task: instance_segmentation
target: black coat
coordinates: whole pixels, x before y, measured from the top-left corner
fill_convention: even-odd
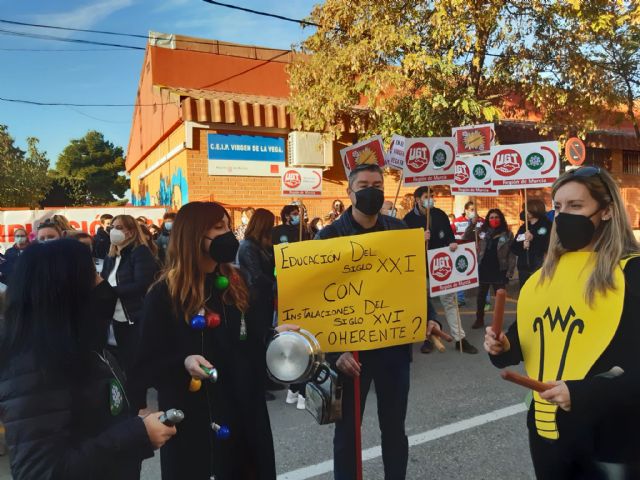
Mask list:
[[[266,325],[271,325],[273,321],[274,301],[274,296],[276,280],[274,274],[275,264],[273,250],[272,248],[265,248],[252,239],[247,238],[240,243],[238,254],[238,263],[247,276],[248,284],[256,301],[256,308],[264,319]]]
[[[117,284],[114,289],[123,306],[127,320],[131,323],[136,323],[142,310],[144,298],[149,288],[155,279],[159,266],[157,261],[147,246],[141,245],[135,247],[131,245],[124,248],[121,253],[121,260],[116,274]],[[107,256],[100,274],[106,281],[115,265],[115,257]]]
[[[511,251],[518,257],[517,264],[519,271],[530,272],[538,270],[542,265],[549,246],[550,235],[553,223],[548,220],[545,215],[534,224],[528,224],[529,230],[533,236],[533,240],[531,241],[529,250],[524,250],[524,241],[517,241],[518,237],[525,233],[525,224],[521,225],[516,234],[516,240],[511,245]]]
[[[21,249],[15,246],[13,246],[6,250],[4,257],[4,262],[0,266],[0,279],[3,283],[8,284],[11,275],[19,258],[25,249]]]
[[[110,235],[103,227],[99,227],[93,239],[94,243],[93,251],[93,255],[95,258],[104,259],[107,257],[111,244],[110,239]]]
[[[223,305],[220,292],[213,287],[214,274],[207,276],[205,289],[208,294],[207,309],[220,314],[223,322],[217,328],[194,331],[172,305],[166,282],[156,283],[147,296],[141,324],[140,352],[130,382],[140,388],[135,395],[138,406],[144,405],[144,388],[153,385],[158,390],[159,409],[180,408],[185,412],[185,419],[178,428],[178,434],[161,449],[162,480],[208,480],[213,472],[217,480],[256,479],[275,480],[275,464],[272,437],[264,390],[265,356],[265,328],[251,310],[245,317],[248,335],[244,341],[240,339],[241,312],[231,305]],[[215,384],[204,380],[199,391],[189,392],[190,377],[184,366],[185,357],[195,354],[202,355],[217,368],[219,377]],[[217,440],[210,428],[211,421],[231,428],[231,439]]]
[[[449,218],[446,213],[442,210],[434,207],[430,209],[430,231],[431,235],[428,244],[428,250],[442,248],[456,242],[455,236],[452,231]],[[404,217],[404,221],[409,228],[420,228],[425,229],[426,225],[426,216],[421,214],[416,206],[415,208]]]
[[[138,480],[141,460],[153,456],[153,450],[143,423],[139,417],[129,418],[125,400],[121,414],[112,415],[110,405],[111,382],[117,377],[121,382],[123,377],[118,365],[104,353],[101,358],[96,352],[88,350],[97,339],[94,333],[83,337],[87,350],[75,356],[69,366],[64,368],[38,364],[34,352],[28,351],[15,356],[3,366],[0,372],[0,418],[5,426],[13,479],[18,480],[87,480]],[[112,315],[115,298],[107,284],[102,284],[94,290],[99,296],[92,296],[91,305],[94,313],[85,319],[94,325],[105,324],[99,316],[108,318]],[[106,341],[106,326],[99,331],[102,344]]]

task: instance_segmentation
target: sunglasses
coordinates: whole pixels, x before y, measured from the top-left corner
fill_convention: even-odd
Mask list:
[[[613,196],[608,186],[601,176],[602,169],[597,166],[590,166],[583,166],[573,170],[568,171],[568,175],[574,177],[578,177],[587,178],[597,176],[611,198],[613,199]]]

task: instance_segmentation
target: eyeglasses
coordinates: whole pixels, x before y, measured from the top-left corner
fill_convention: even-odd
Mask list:
[[[568,174],[574,177],[580,177],[587,178],[597,176],[600,180],[602,184],[605,188],[611,199],[613,199],[613,196],[609,187],[600,174],[602,171],[601,167],[588,165],[589,166],[583,166],[569,171]]]

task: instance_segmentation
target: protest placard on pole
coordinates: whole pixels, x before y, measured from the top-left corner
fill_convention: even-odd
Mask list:
[[[277,245],[275,250],[278,290],[278,317],[280,322],[296,324],[314,333],[324,352],[338,352],[367,350],[422,341],[426,333],[426,282],[424,237],[421,229],[379,232],[324,240]]]
[[[456,127],[452,129],[452,136],[455,141],[456,155],[464,155],[490,153],[491,148],[494,144],[495,134],[495,130],[493,122],[488,124]]]
[[[452,252],[449,247],[445,247],[428,251],[429,279],[429,290],[432,297],[477,287],[479,283],[478,274],[478,265],[475,241],[458,245],[456,252]]]
[[[455,173],[454,180],[455,184],[451,186],[451,191],[452,195],[498,196],[498,191],[492,188],[492,184],[493,170],[490,155],[480,155],[476,156],[458,157],[457,156],[454,169]]]
[[[385,167],[385,160],[386,156],[382,136],[378,135],[357,143],[351,146],[341,149],[340,154],[347,178],[350,172],[358,166],[362,164],[376,164],[383,168]]]
[[[390,149],[387,155],[387,159],[386,166],[393,169],[402,171],[404,167],[405,157],[405,137],[398,135],[393,135],[391,141]]]
[[[536,188],[551,186],[560,175],[560,163],[558,151],[558,143],[554,141],[494,146],[491,150],[492,165],[494,172],[492,182],[494,189],[499,190],[505,189]]]
[[[316,168],[287,168],[283,173],[281,180],[281,190],[282,196],[299,197],[318,197],[322,195],[322,169]]]
[[[404,186],[422,186],[451,184],[454,180],[454,172],[455,150],[452,137],[436,137],[432,138],[405,138],[404,180]]]

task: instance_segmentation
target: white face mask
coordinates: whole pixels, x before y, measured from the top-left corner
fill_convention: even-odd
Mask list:
[[[470,211],[472,212],[468,212],[466,216],[467,216],[467,218],[471,220],[475,218],[476,218],[477,215],[475,211]]]
[[[241,222],[243,225],[247,225],[249,221],[248,217],[244,216],[241,217]]]
[[[125,242],[126,238],[126,234],[121,230],[120,230],[113,228],[110,232],[110,239],[111,243],[117,246],[121,245]]]
[[[15,236],[15,242],[20,245],[22,245],[27,242],[27,237],[25,236]]]

